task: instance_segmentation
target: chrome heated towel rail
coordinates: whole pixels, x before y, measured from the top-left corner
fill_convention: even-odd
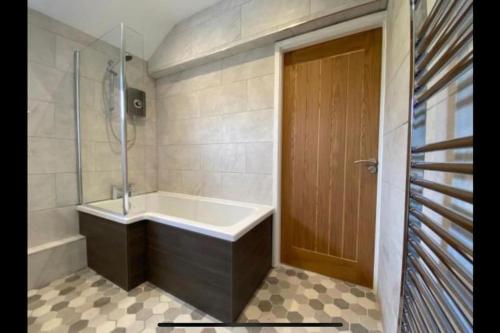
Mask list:
[[[472,43],[473,21],[472,0],[411,0],[412,14],[412,68],[410,130],[406,211],[406,227],[399,328],[401,332],[472,332],[473,322],[472,304],[473,300],[473,158],[472,107],[473,89],[472,77],[473,69],[473,47]]]

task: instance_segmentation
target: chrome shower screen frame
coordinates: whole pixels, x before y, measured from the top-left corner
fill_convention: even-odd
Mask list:
[[[120,134],[121,156],[121,167],[123,192],[122,203],[123,214],[127,215],[130,207],[129,202],[129,194],[127,153],[127,111],[126,113],[127,101],[126,76],[125,67],[126,58],[125,31],[125,27],[123,21],[120,25],[120,59],[119,82],[119,99],[120,121]]]
[[[120,155],[121,177],[123,193],[122,202],[122,211],[123,215],[127,215],[129,211],[130,207],[128,172],[127,139],[127,94],[126,71],[125,65],[126,61],[126,45],[125,26],[123,22],[120,25],[119,49],[120,47],[120,67],[118,73],[119,107],[120,149]],[[78,201],[79,204],[85,204],[83,193],[82,141],[81,110],[81,101],[80,92],[81,88],[80,81],[81,50],[74,50],[74,104],[75,118],[76,140],[76,158]]]

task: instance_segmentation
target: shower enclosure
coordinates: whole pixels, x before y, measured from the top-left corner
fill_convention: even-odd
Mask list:
[[[78,192],[79,204],[121,198],[122,202],[121,212],[126,216],[132,206],[131,195],[153,191],[146,176],[146,159],[144,154],[148,130],[146,99],[146,63],[143,59],[143,37],[137,32],[122,23],[120,25],[85,47],[74,52],[74,77],[75,119],[77,152]]]

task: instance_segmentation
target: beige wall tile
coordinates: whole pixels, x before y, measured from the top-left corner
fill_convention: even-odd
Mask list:
[[[28,136],[45,137],[49,137],[53,136],[55,129],[55,107],[53,103],[34,100],[28,100]]]
[[[53,140],[52,145],[52,152],[54,159],[54,164],[55,172],[75,172],[76,168],[76,146],[74,140]]]
[[[95,96],[95,82],[89,79],[82,77],[80,79],[80,99],[81,107],[88,106],[94,107],[96,99]]]
[[[73,73],[67,72],[63,72],[61,79],[56,87],[54,92],[53,97],[56,103],[67,105],[73,105],[74,101],[74,77]]]
[[[397,331],[397,321],[400,299],[401,275],[402,249],[404,221],[404,194],[406,183],[406,156],[407,152],[409,89],[409,51],[410,45],[409,32],[410,24],[409,15],[410,11],[408,2],[402,1],[389,1],[387,19],[386,89],[383,146],[382,170],[380,223],[379,255],[377,287],[383,319],[384,331],[392,333]]]
[[[182,171],[180,170],[170,170],[159,168],[158,175],[158,186],[159,190],[167,191],[172,192],[183,192]]]
[[[273,110],[261,110],[257,111],[245,112],[223,116],[222,121],[223,122],[222,127],[223,133],[222,137],[224,142],[250,142],[273,141]]]
[[[259,77],[248,80],[248,110],[256,110],[272,108],[274,101],[274,75],[268,75],[266,76]]]
[[[55,174],[40,174],[38,175],[29,175],[28,180],[28,205],[29,211],[52,208],[56,206]]]
[[[82,44],[70,39],[57,35],[56,36],[56,52],[55,56],[56,62],[56,68],[63,71],[68,71],[73,72],[74,68],[74,51],[83,49],[85,46]]]
[[[193,55],[202,54],[211,50],[219,48],[222,46],[234,41],[240,38],[241,25],[240,10],[239,6],[234,8],[229,9],[201,24],[191,31],[193,40],[192,49],[193,47]]]
[[[74,205],[78,203],[77,173],[57,173],[55,176],[56,198],[56,206],[63,206]]]
[[[145,145],[147,146],[143,146],[144,152],[144,169],[147,170],[152,171],[156,171],[158,168],[158,148],[160,148],[155,146],[157,145]]]
[[[382,185],[380,228],[379,245],[380,243],[379,264],[378,270],[379,276],[379,299],[383,309],[385,330],[389,332],[396,332],[397,318],[399,307],[401,280],[403,243],[404,231],[404,214],[405,192],[385,182]]]
[[[392,80],[387,83],[386,96],[385,100],[386,110],[384,117],[384,124],[383,129],[384,133],[387,133],[402,125],[403,123],[408,122],[409,117],[410,95],[410,79],[409,66],[410,56],[408,55],[403,62]]]
[[[209,171],[236,172],[245,172],[245,146],[242,144],[217,144],[213,145],[200,145],[201,153],[201,169]]]
[[[371,2],[374,0],[311,0],[311,15],[319,12],[323,13],[327,13],[336,12]]]
[[[382,175],[383,181],[387,182],[401,189],[405,189],[406,183],[407,137],[408,133],[408,125],[407,123],[394,130],[384,136]]]
[[[224,198],[235,200],[246,201],[264,204],[272,204],[272,176],[268,175],[233,173],[224,173],[222,176],[222,193]]]
[[[56,104],[55,108],[54,121],[55,122],[54,137],[58,138],[67,139],[75,139],[75,113],[74,109],[72,105]]]
[[[196,145],[170,145],[168,146],[160,146],[159,149],[160,154],[159,167],[162,169],[185,170],[196,170],[200,169],[201,161],[200,151],[200,147]]]
[[[387,29],[387,52],[386,61],[387,65],[386,74],[386,82],[390,82],[406,56],[408,55],[410,47],[410,10],[409,3],[404,1],[389,1],[389,6],[391,6],[391,2],[394,2],[388,12]]]
[[[44,101],[52,101],[55,99],[54,95],[59,87],[64,76],[64,73],[53,68],[32,62],[28,62],[28,97],[31,98]]]
[[[258,48],[229,57],[222,59],[222,78],[223,82],[232,82],[266,75],[274,73],[274,45],[272,44],[267,46]]]
[[[160,108],[166,111],[165,113],[167,120],[186,119],[200,116],[200,107],[197,96],[193,93],[180,93],[182,94],[170,95],[163,99],[159,99]]]
[[[153,170],[146,170],[145,173],[145,191],[148,192],[158,191],[159,190],[158,185],[158,173],[157,169]]]
[[[257,1],[254,0],[243,5],[241,9],[242,13],[242,36],[247,37],[267,29],[278,26],[287,22],[296,21],[309,15],[310,9],[310,0],[279,0]]]
[[[220,179],[211,175],[202,172],[198,170],[191,170],[173,171],[167,170],[164,174],[166,178],[161,184],[160,189],[165,191],[183,193],[193,195],[207,195],[207,193],[216,193],[220,187]],[[175,177],[178,179],[173,179]]]
[[[229,113],[242,112],[247,110],[247,81],[240,81],[202,90],[198,92],[198,97],[200,108],[200,116],[208,116],[220,114],[225,114]]]
[[[225,0],[217,3],[183,20],[174,26],[150,59],[149,64],[149,70],[156,75],[175,72],[196,66],[240,52],[249,50],[253,47],[259,47],[266,43],[272,43],[299,34],[325,27],[358,16],[366,15],[384,9],[387,1],[383,0],[235,0],[229,1]],[[314,6],[314,13],[311,12],[311,6]]]
[[[111,59],[110,56],[103,53],[90,46],[82,50],[80,54],[80,70],[81,76],[100,82],[102,80],[109,60],[115,61],[118,59]]]
[[[65,37],[79,42],[83,44],[87,44],[95,40],[95,38],[79,30],[45,15],[35,10],[28,8],[28,23],[39,27],[51,32]]]
[[[77,212],[74,206],[70,206],[68,207],[39,210],[29,212],[28,221],[28,247],[36,246],[68,237],[73,236],[78,234],[78,217]]]
[[[146,191],[146,185],[145,172],[142,170],[129,170],[128,175],[128,182],[130,187],[131,185],[132,189],[132,196],[139,194],[145,193]]]
[[[149,98],[147,92],[146,95],[146,119],[149,121],[155,122],[157,119],[157,100],[155,99]],[[155,89],[152,90],[155,91]]]
[[[253,173],[272,174],[273,158],[273,142],[264,142],[262,143],[249,143],[245,144],[246,166],[245,171],[249,173]]]
[[[222,123],[220,117],[209,117],[205,118],[198,118],[168,122],[166,126],[159,125],[160,144],[180,144],[191,143],[196,144],[220,142],[222,133],[221,128]]]
[[[200,178],[201,182],[200,191],[200,195],[204,196],[213,197],[222,197],[222,173],[212,172],[200,172],[201,176]]]
[[[162,78],[157,81],[157,96],[163,96],[157,105],[157,128],[160,147],[158,151],[159,170],[158,177],[158,189],[200,195],[207,195],[255,202],[262,199],[259,191],[264,192],[258,185],[253,194],[230,194],[237,191],[237,184],[223,191],[223,180],[227,173],[240,173],[243,180],[245,173],[252,172],[255,179],[264,179],[264,189],[271,180],[273,125],[273,81],[274,51],[273,45],[247,52],[183,72]],[[261,109],[248,113],[249,80],[254,79],[251,92],[254,102],[252,107]],[[245,146],[245,142],[265,142],[264,145]],[[253,153],[261,156],[257,160],[246,163]],[[270,184],[267,196],[272,197]],[[188,114],[190,119],[178,119]],[[199,113],[191,111],[199,107]],[[245,188],[240,188],[240,192],[246,192]],[[267,175],[271,178],[262,177]]]
[[[55,66],[56,41],[56,35],[46,30],[32,24],[28,24],[28,60],[41,64],[49,66]]]
[[[101,171],[99,172],[83,172],[82,176],[83,192],[84,198],[84,202],[89,202],[101,200],[110,199],[112,191],[111,185],[116,185],[121,186],[122,184],[121,172],[117,171]]]
[[[135,171],[144,170],[146,169],[145,152],[145,147],[146,146],[135,143],[132,147],[131,146],[127,153],[128,165],[128,170],[131,171]]]
[[[149,60],[149,67],[152,69],[160,68],[165,65],[179,62],[185,59],[191,58],[193,54],[192,34],[192,30],[186,30],[181,32],[168,34],[166,36],[158,48]]]
[[[221,83],[221,61],[216,61],[211,63],[197,67],[181,72],[180,79],[181,77],[182,88],[192,91],[200,90],[206,88],[222,84]]]
[[[106,142],[96,142],[93,146],[93,150],[94,166],[96,171],[117,171],[121,170],[120,147],[118,143],[114,143],[110,147],[110,144]],[[115,147],[113,151],[111,147],[113,147]]]
[[[28,138],[28,174],[53,173],[55,170],[55,162],[53,154],[53,148],[52,144],[53,140],[46,138],[36,138]]]

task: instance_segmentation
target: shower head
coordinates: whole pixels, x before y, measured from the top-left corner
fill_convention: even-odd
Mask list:
[[[116,62],[112,60],[108,60],[108,68],[107,66],[108,71],[112,71],[113,73],[112,69],[118,62],[118,61]],[[125,58],[126,62],[132,61],[133,57],[130,53],[126,52]]]

